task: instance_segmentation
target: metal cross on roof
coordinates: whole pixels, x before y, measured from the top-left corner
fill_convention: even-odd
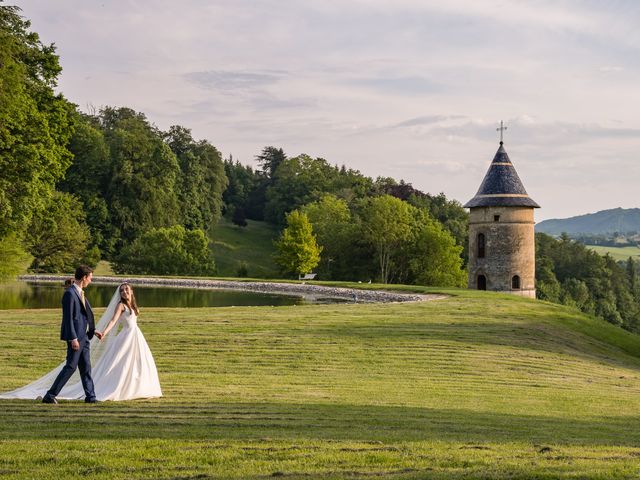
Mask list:
[[[500,122],[500,127],[496,129],[496,131],[500,131],[500,144],[504,143],[503,142],[503,134],[504,130],[507,130],[507,126],[505,126],[503,125],[503,121]]]

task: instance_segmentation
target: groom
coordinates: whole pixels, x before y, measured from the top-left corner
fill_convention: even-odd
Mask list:
[[[85,403],[96,403],[93,381],[91,375],[90,350],[90,339],[94,336],[95,328],[93,312],[88,301],[84,296],[84,288],[91,284],[93,272],[90,267],[82,265],[75,270],[75,281],[65,292],[62,298],[62,311],[61,340],[67,341],[67,348],[66,363],[54,382],[43,398],[43,403],[58,404],[56,397],[73,374],[78,367],[85,394]]]

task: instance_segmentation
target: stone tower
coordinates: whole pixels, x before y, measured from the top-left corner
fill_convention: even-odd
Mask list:
[[[529,197],[518,175],[505,150],[502,141],[477,193],[464,207],[470,209],[469,232],[469,241],[468,288],[473,289],[497,291],[535,298],[535,261],[534,208],[539,208],[538,204]]]

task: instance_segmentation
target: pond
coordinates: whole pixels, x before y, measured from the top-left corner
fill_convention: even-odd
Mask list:
[[[210,290],[191,288],[134,286],[135,295],[138,305],[142,307],[174,307],[179,308],[204,307],[245,306],[274,306],[297,305],[309,303],[308,299],[298,296],[270,293],[263,293],[234,290]],[[0,285],[0,309],[26,309],[61,308],[61,298],[65,290],[60,282],[16,282]],[[93,308],[106,307],[115,291],[116,285],[109,285],[92,283],[85,291],[87,296]]]

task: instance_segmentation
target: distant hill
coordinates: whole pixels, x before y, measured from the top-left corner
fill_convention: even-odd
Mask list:
[[[615,232],[623,233],[632,232],[640,232],[640,208],[623,209],[623,208],[612,209],[600,211],[596,213],[588,214],[562,219],[552,219],[543,221],[536,225],[535,231],[555,235],[559,235],[564,232],[570,235],[585,234],[601,235],[611,234]]]
[[[242,264],[247,267],[247,276],[257,278],[279,278],[278,268],[272,257],[276,252],[273,242],[278,234],[277,230],[265,222],[247,220],[248,225],[243,228],[234,225],[226,219],[222,218],[211,234],[215,260],[218,271],[218,276],[227,277],[236,277]]]

